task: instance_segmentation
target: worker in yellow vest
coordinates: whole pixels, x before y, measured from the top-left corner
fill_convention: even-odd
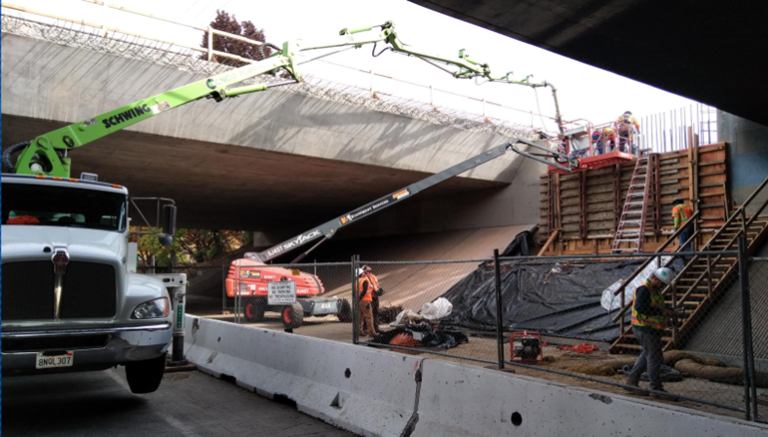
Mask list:
[[[358,281],[359,315],[359,335],[362,336],[370,335],[371,336],[375,335],[375,328],[373,323],[372,306],[374,291],[370,281],[366,276],[363,268],[357,269]]]
[[[686,206],[683,200],[679,198],[675,198],[673,201],[672,216],[674,224],[674,228],[676,231],[683,226],[685,228],[678,234],[679,238],[679,243],[681,247],[690,239],[693,230],[692,223],[688,223],[688,220],[692,217],[693,212],[690,208]],[[691,251],[691,247],[690,245],[683,250],[687,251]]]
[[[669,268],[659,268],[635,290],[633,299],[631,320],[633,332],[642,348],[642,352],[636,361],[631,371],[626,377],[626,384],[632,387],[624,387],[629,391],[646,396],[649,394],[639,390],[639,379],[646,370],[650,381],[650,389],[666,393],[662,385],[660,378],[661,367],[664,362],[662,347],[662,337],[668,326],[669,318],[673,315],[673,311],[664,307],[663,289],[671,284],[674,274]],[[671,399],[661,395],[653,395],[660,398]]]
[[[373,290],[372,309],[373,325],[375,329],[376,333],[380,333],[379,324],[380,324],[379,317],[379,306],[380,304],[379,297],[383,295],[384,291],[379,284],[378,278],[372,272],[372,268],[368,265],[363,265],[362,268]]]

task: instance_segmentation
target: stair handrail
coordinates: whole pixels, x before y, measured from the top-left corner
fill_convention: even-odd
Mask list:
[[[735,218],[741,216],[745,216],[746,208],[752,201],[768,183],[768,177],[767,177],[740,206],[736,211],[731,214],[731,216],[715,234],[710,239],[701,250],[703,251],[707,249]],[[757,213],[749,223],[758,215],[761,210],[765,208],[766,204],[765,202]]]
[[[622,282],[618,289],[614,292],[614,296],[618,295],[629,283],[637,277],[641,271],[655,259],[659,257],[649,257],[635,272]],[[675,239],[682,232],[684,227],[680,227],[653,253],[662,253]],[[701,211],[696,211],[689,220],[695,220],[699,216]],[[681,249],[679,248],[672,252],[676,252]]]
[[[620,293],[622,294],[620,310],[614,317],[612,320],[614,323],[621,318],[623,320],[624,315],[630,306],[625,303],[624,298],[624,290],[629,283],[633,280],[653,261],[661,256],[650,257],[637,269],[628,278],[623,281],[614,293],[614,297]],[[685,227],[681,225],[654,253],[661,254],[679,235]],[[684,244],[671,253],[676,253],[689,246],[699,232],[697,230],[696,234],[692,235]],[[700,214],[701,210],[694,213],[688,221],[696,220]]]

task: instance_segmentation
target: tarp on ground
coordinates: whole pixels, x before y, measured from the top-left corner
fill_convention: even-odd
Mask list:
[[[603,291],[618,280],[625,278],[637,269],[642,261],[602,262],[587,262],[573,261],[566,269],[563,262],[538,262],[509,260],[501,263],[501,289],[503,305],[503,325],[505,330],[529,329],[548,334],[597,341],[611,341],[618,337],[618,326],[610,321],[616,311],[609,313],[599,305]],[[444,322],[475,330],[494,330],[496,325],[496,302],[494,268],[491,262],[485,262],[441,296],[453,303],[453,313]]]

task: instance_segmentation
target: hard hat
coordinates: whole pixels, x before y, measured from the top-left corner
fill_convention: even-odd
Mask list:
[[[627,115],[625,114],[632,115],[631,111],[625,111],[624,114]]]
[[[672,202],[673,205],[682,204],[684,204],[684,202],[681,198],[677,197]]]
[[[359,268],[355,270],[357,271],[356,272],[357,276],[360,276],[364,274],[365,272],[363,268]]]
[[[663,283],[666,285],[670,285],[673,279],[674,275],[671,269],[667,268],[659,268],[653,272],[653,275]]]

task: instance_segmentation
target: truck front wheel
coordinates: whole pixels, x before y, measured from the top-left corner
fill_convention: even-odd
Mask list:
[[[161,356],[153,359],[126,364],[126,376],[128,384],[132,392],[136,394],[144,394],[153,392],[157,390],[163,377],[166,361],[166,353]]]
[[[303,324],[304,313],[303,308],[301,304],[296,302],[291,305],[283,307],[281,317],[284,327],[287,329],[297,328]]]

